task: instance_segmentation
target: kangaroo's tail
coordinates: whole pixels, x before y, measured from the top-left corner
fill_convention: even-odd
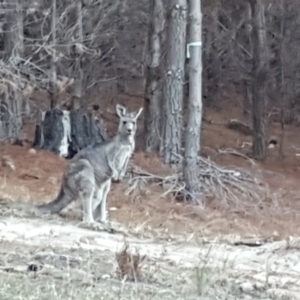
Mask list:
[[[53,201],[49,203],[36,206],[37,213],[40,214],[48,214],[46,213],[54,214],[58,213],[69,204],[74,200],[72,196],[65,193],[63,187],[61,187],[60,191],[57,197]]]

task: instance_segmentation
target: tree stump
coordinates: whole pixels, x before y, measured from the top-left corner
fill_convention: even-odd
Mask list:
[[[100,143],[108,140],[107,132],[103,124],[99,121],[94,119],[94,117],[86,111],[82,109],[69,111],[67,110],[53,109],[44,113],[42,117],[42,121],[40,125],[36,125],[35,136],[33,144],[34,148],[47,150],[53,152],[59,156],[71,158],[79,151],[89,145],[96,143]]]

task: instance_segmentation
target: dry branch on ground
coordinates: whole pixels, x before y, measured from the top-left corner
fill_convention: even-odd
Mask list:
[[[206,200],[203,204],[207,204],[209,199],[217,200],[218,206],[235,211],[237,210],[250,211],[259,211],[264,200],[268,199],[269,193],[267,186],[256,176],[245,170],[233,169],[229,169],[218,165],[212,161],[203,157],[198,157],[197,170],[199,185],[199,190]],[[173,194],[177,198],[186,196],[186,192],[182,172],[166,176],[161,176],[142,170],[136,166],[132,166],[129,184],[126,194],[135,194],[140,192],[150,183],[156,183],[162,186],[165,191],[162,197],[168,194]]]

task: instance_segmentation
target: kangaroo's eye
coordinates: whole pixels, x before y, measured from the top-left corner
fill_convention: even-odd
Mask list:
[[[136,124],[136,122],[131,123],[135,126]]]
[[[126,125],[127,123],[127,121],[123,121],[123,124]]]

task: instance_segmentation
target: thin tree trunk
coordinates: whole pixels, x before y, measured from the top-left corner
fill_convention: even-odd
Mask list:
[[[219,95],[219,88],[221,72],[221,63],[219,55],[220,49],[220,45],[219,23],[219,19],[220,5],[217,1],[213,6],[211,14],[211,24],[210,28],[211,34],[211,48],[209,60],[210,65],[209,68],[209,76],[208,95],[209,101],[206,103],[210,106],[215,108],[219,105],[218,101]]]
[[[279,147],[278,152],[279,150],[279,155],[282,159],[284,156],[284,148],[285,132],[284,113],[286,102],[286,97],[284,92],[285,86],[285,66],[283,61],[284,53],[284,52],[286,48],[285,41],[286,35],[285,37],[286,20],[285,13],[286,9],[285,0],[281,0],[280,3],[281,9],[281,13],[280,34],[281,40],[279,48],[279,57],[280,75],[278,80],[277,78],[277,84],[279,85],[280,89],[280,97],[281,119],[281,129]]]
[[[162,33],[164,29],[165,21],[164,8],[162,0],[151,0],[151,12],[149,28],[148,47],[148,53],[147,74],[145,92],[145,149],[150,152],[159,150],[161,135],[160,128],[161,130],[161,110],[160,110],[162,98],[162,90],[161,77],[162,73],[161,64],[162,40]]]
[[[21,87],[16,81],[16,84],[8,83],[8,88],[5,94],[2,98],[2,112],[0,121],[3,138],[8,138],[12,144],[20,141],[23,122],[22,118],[23,100],[23,96],[21,91]],[[14,5],[12,11],[8,11],[7,16],[7,23],[8,27],[5,36],[5,52],[8,56],[6,58],[10,60],[14,67],[18,66],[20,59],[23,57],[24,51],[23,17],[22,0],[13,0],[9,3]],[[11,78],[7,78],[10,83],[15,81]]]
[[[119,35],[121,35],[125,34],[126,30],[124,18],[124,15],[127,9],[127,0],[119,0],[118,11],[118,20],[116,24],[116,29],[118,33],[119,31]],[[117,89],[120,94],[123,94],[127,92],[126,89],[126,75],[124,70],[124,66],[120,67],[122,68],[117,68]]]
[[[52,31],[52,43],[53,51],[51,59],[51,71],[50,90],[50,94],[51,98],[50,105],[51,109],[57,108],[59,104],[58,105],[57,85],[57,68],[56,63],[57,65],[56,58],[56,46],[55,48],[56,42],[56,31],[57,11],[57,5],[56,0],[53,0],[52,3]]]
[[[162,153],[166,164],[174,164],[178,163],[179,155],[181,154],[182,132],[182,111],[184,91],[183,85],[184,83],[184,76],[186,33],[186,15],[187,5],[186,0],[171,0],[169,8],[168,40],[167,45],[168,45],[166,67],[165,83],[163,96],[165,101],[164,108],[163,127]]]
[[[253,74],[252,73],[251,74],[252,70],[251,68],[251,72],[246,71],[244,75],[243,86],[243,114],[246,115],[250,114],[251,116],[252,102],[252,89],[251,78]],[[247,37],[249,45],[249,49],[248,51],[253,54],[253,47],[251,35],[252,33],[252,13],[251,4],[247,2],[246,11],[246,18],[245,22],[246,26]],[[247,59],[246,65],[248,66],[248,61]],[[253,63],[251,67],[252,68],[253,68]],[[251,63],[249,60],[249,64]]]
[[[199,185],[199,179],[197,173],[197,158],[200,148],[200,139],[202,115],[202,47],[198,43],[202,43],[202,23],[201,0],[190,0],[189,18],[190,22],[190,43],[196,43],[195,46],[190,47],[191,58],[189,65],[189,97],[188,120],[185,137],[185,153],[184,176],[186,188],[189,194],[189,199],[194,203],[198,203],[200,200]]]
[[[253,135],[253,149],[252,149],[254,157],[261,159],[265,159],[267,154],[266,135],[266,86],[267,80],[268,58],[268,47],[266,37],[264,2],[259,0],[250,0],[252,15],[252,31],[253,59],[252,86],[252,109]]]
[[[84,93],[84,84],[83,82],[84,78],[84,74],[82,66],[82,52],[81,47],[83,44],[83,31],[82,8],[82,0],[77,0],[77,30],[75,40],[76,38],[77,44],[74,50],[75,50],[75,65],[73,69],[73,73],[75,78],[75,82],[72,86],[73,106],[73,109],[78,110],[81,106],[82,102],[81,104],[82,97]]]
[[[247,78],[246,77],[243,81],[243,90],[244,94],[243,95],[243,113],[245,116],[249,114],[251,110],[251,102],[252,104],[251,95],[252,95],[251,86],[249,83],[249,79]]]

